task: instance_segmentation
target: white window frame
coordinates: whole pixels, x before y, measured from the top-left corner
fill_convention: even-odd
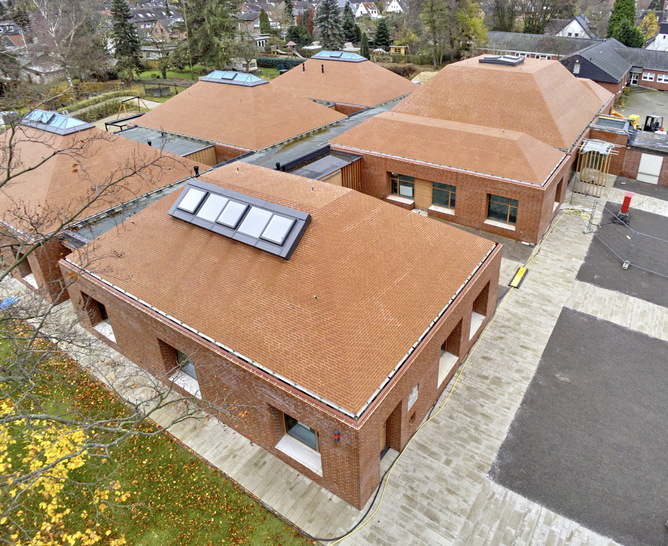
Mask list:
[[[668,83],[668,74],[657,74],[656,81],[658,83]]]
[[[651,72],[643,72],[642,75],[642,81],[651,81],[653,82],[655,78],[655,73]]]

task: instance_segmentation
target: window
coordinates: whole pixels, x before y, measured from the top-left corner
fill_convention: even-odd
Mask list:
[[[194,396],[200,398],[201,394],[194,364],[192,358],[188,355],[176,349],[171,348],[174,359],[173,363],[175,363],[177,368],[175,372],[170,376],[170,380],[175,384]]]
[[[645,81],[654,81],[655,74],[651,72],[643,72],[642,76],[642,80]]]
[[[294,418],[284,413],[284,416],[286,434],[298,440],[312,449],[319,452],[319,440],[318,433],[313,429]]]
[[[16,248],[14,248],[14,254],[17,261],[22,260],[18,265],[17,268],[18,271],[23,280],[35,288],[37,288],[37,282],[35,278],[29,262],[28,257],[23,254]]]
[[[419,388],[418,384],[417,386],[416,384],[409,394],[407,402],[407,409],[409,409],[414,405],[418,398]]]
[[[322,463],[320,451],[320,440],[318,432],[310,427],[287,414],[283,414],[283,421],[285,433],[276,446],[276,448],[322,477]]]
[[[657,74],[657,75],[656,81],[659,83],[668,83],[668,74]]]
[[[438,378],[438,386],[440,387],[453,369],[459,358],[461,342],[461,338],[463,321],[461,319],[456,326],[441,346],[441,353],[439,361]]]
[[[414,197],[414,177],[392,173],[391,174],[392,194],[412,200]]]
[[[455,209],[456,190],[455,186],[433,182],[432,199],[432,204],[446,208]]]
[[[105,305],[91,297],[83,293],[84,305],[90,319],[92,327],[99,333],[114,343],[116,341],[108,312]]]
[[[197,378],[195,369],[194,364],[191,358],[187,355],[179,350],[175,350],[175,359],[178,366],[181,371],[191,377],[195,379]]]
[[[518,205],[518,200],[490,194],[488,194],[488,219],[510,224],[516,224]]]

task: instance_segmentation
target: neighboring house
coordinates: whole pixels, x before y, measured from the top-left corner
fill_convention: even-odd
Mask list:
[[[661,90],[668,90],[668,52],[659,50],[650,50],[638,48],[620,48],[618,51],[620,55],[624,57],[631,66],[629,80],[629,85],[639,85]]]
[[[15,50],[23,48],[26,46],[25,38],[20,26],[12,21],[0,21],[0,38],[3,42],[6,48],[10,50]]]
[[[402,450],[432,407],[495,311],[502,245],[409,212],[349,189],[239,162],[213,170],[133,216],[126,229],[112,230],[96,239],[94,249],[103,258],[87,264],[85,247],[60,262],[65,275],[78,278],[69,293],[83,324],[106,343],[179,392],[201,398],[210,412],[253,442],[358,509],[362,509],[381,480],[381,458],[390,450]]]
[[[391,110],[368,119],[331,140],[331,150],[361,155],[362,191],[411,210],[418,209],[430,216],[515,239],[535,243],[541,239],[565,197],[578,147],[596,116],[610,111],[615,97],[594,82],[573,78],[559,62],[520,58],[478,57],[446,66],[425,85],[421,86]]]
[[[661,22],[659,28],[659,33],[646,45],[646,49],[651,50],[664,51],[668,51],[668,22]]]
[[[330,51],[321,51],[299,66],[292,69],[272,81],[273,85],[285,91],[326,104],[347,115],[363,109],[375,106],[406,95],[415,90],[416,86],[406,79],[352,52]]]
[[[70,252],[59,237],[48,239],[49,234],[61,232],[99,215],[107,216],[107,229],[113,227],[119,206],[130,205],[144,207],[148,196],[157,191],[178,183],[191,175],[194,167],[202,165],[147,145],[104,132],[90,124],[58,113],[34,110],[17,126],[11,150],[13,157],[10,167],[13,173],[31,168],[56,151],[54,156],[35,168],[15,177],[0,191],[0,227],[4,253],[7,261],[22,256],[30,245],[39,245],[12,274],[30,288],[38,289],[49,302],[58,303],[67,297],[65,280],[61,276],[57,261]],[[3,165],[7,164],[8,147],[3,141]],[[62,226],[60,218],[76,217]],[[76,214],[81,207],[84,212]]]
[[[545,60],[557,60],[600,42],[584,38],[573,38],[543,34],[530,34],[494,31],[489,31],[486,44],[479,46],[476,50],[481,54],[506,55],[515,55],[527,58],[535,58]]]
[[[300,136],[333,123],[344,118],[342,114],[315,102],[298,96],[275,83],[278,79],[271,82],[250,74],[218,70],[204,77],[197,83],[137,119],[137,125],[180,135],[186,135],[215,143],[217,161],[221,162],[249,152],[266,148]],[[302,70],[298,67],[292,70]]]
[[[402,0],[391,0],[385,9],[385,12],[390,13],[403,13],[407,12],[408,8],[408,4]]]
[[[632,65],[621,53],[627,47],[613,38],[609,38],[601,42],[598,42],[566,57],[561,60],[562,64],[574,75],[580,78],[585,78],[593,80],[614,94],[619,96],[625,86],[629,83],[630,73]]]
[[[589,26],[589,23],[585,15],[579,15],[571,19],[551,19],[545,29],[545,34],[548,34],[556,36],[580,38],[596,38],[596,36]]]
[[[131,8],[133,15],[132,21],[135,26],[140,40],[145,41],[165,41],[176,40],[184,37],[183,18],[178,10],[171,6],[167,12],[164,4],[149,3],[141,3]]]
[[[363,2],[358,4],[357,10],[354,13],[355,17],[369,17],[372,19],[378,19],[382,17],[382,16],[375,3],[371,2]]]

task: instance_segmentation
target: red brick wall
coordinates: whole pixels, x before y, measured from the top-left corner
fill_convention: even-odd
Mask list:
[[[56,304],[60,303],[68,298],[65,281],[61,275],[58,261],[70,253],[69,249],[63,246],[58,239],[52,239],[35,249],[26,259],[42,296],[50,303]],[[26,286],[34,290],[33,286],[23,280],[24,268],[17,268],[12,271],[12,275]],[[6,264],[11,264],[15,258],[10,249],[3,249],[3,258]],[[3,239],[9,244],[13,245],[17,244],[17,240],[6,237]]]
[[[654,80],[652,81],[643,80],[641,74],[638,81],[638,86],[650,88],[660,90],[668,90],[668,82],[658,82],[657,80],[659,75],[668,75],[668,72],[650,69],[644,69],[642,74],[650,73],[654,74]]]
[[[84,325],[91,326],[91,318],[84,308],[84,293],[105,305],[113,327],[116,343],[107,342],[137,364],[164,380],[174,363],[165,344],[191,356],[194,362],[203,399],[210,403],[220,405],[224,411],[212,411],[223,421],[274,455],[356,507],[361,509],[380,481],[380,429],[392,415],[387,437],[388,445],[401,450],[431,407],[439,394],[437,382],[440,347],[461,320],[463,325],[461,355],[468,351],[474,340],[469,340],[469,323],[474,300],[488,283],[486,322],[490,319],[495,308],[501,253],[500,245],[488,260],[486,265],[463,290],[449,310],[421,343],[409,360],[357,423],[271,377],[230,356],[218,348],[96,280],[84,275],[70,288],[71,299]],[[319,432],[323,476],[318,475],[274,447],[284,434],[283,413],[288,414]],[[419,387],[418,399],[410,410],[406,409],[408,395],[417,383]],[[65,275],[72,267],[61,262]],[[335,431],[340,432],[340,442],[333,441]]]
[[[232,159],[248,152],[248,150],[242,149],[227,145],[221,144],[215,144],[214,146],[216,155],[217,163],[221,163],[230,159]]]
[[[626,149],[621,175],[627,178],[635,179],[637,177],[640,161],[643,153],[647,153],[651,155],[662,155],[658,153],[631,148]],[[668,187],[668,157],[664,157],[661,170],[659,177],[658,185]]]
[[[353,105],[340,103],[334,105],[334,110],[338,112],[347,116],[365,109],[367,107],[357,105]]]
[[[561,166],[559,170],[544,187],[515,183],[432,166],[422,165],[397,158],[383,157],[364,154],[362,162],[362,184],[361,191],[378,198],[385,199],[391,194],[391,185],[389,173],[394,172],[425,180],[453,185],[457,188],[455,215],[429,211],[429,215],[458,224],[519,240],[537,243],[540,239],[553,216],[554,194],[558,181],[569,172],[572,159]],[[487,194],[492,194],[519,200],[517,223],[514,230],[484,223],[487,218]],[[408,205],[389,200],[394,204],[411,210],[415,205]]]

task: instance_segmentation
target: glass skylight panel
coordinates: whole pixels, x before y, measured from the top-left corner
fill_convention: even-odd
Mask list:
[[[194,213],[197,208],[202,201],[207,192],[194,188],[189,188],[186,194],[180,202],[177,208],[186,212]]]
[[[272,212],[253,206],[246,216],[244,220],[238,229],[239,232],[250,236],[258,238],[263,232],[273,214]]]
[[[216,220],[229,200],[228,198],[215,194],[209,193],[208,197],[196,215],[199,218],[212,222]]]
[[[219,223],[231,228],[235,230],[239,222],[249,205],[233,201],[229,201],[225,208],[216,221]]]
[[[291,229],[294,223],[294,219],[289,218],[274,214],[262,233],[261,238],[268,241],[281,245],[283,244]]]

